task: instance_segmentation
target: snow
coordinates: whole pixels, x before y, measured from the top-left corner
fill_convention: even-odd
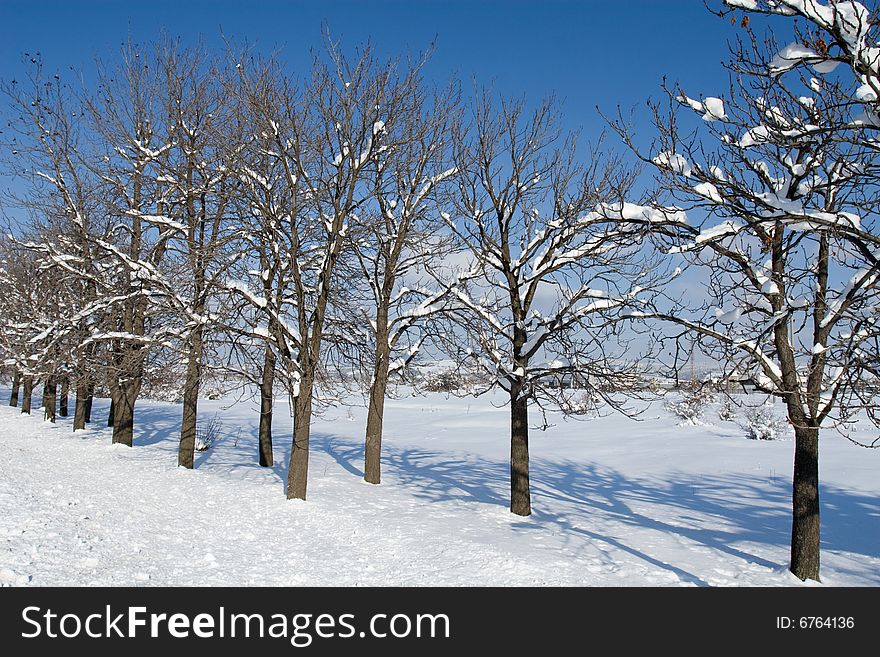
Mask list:
[[[856,98],[861,101],[866,102],[877,101],[877,94],[875,90],[868,84],[863,84],[856,90],[855,94]]]
[[[761,363],[765,370],[770,371],[777,381],[782,381],[782,373],[780,367],[769,357],[764,353],[760,345],[754,341],[748,340],[739,340],[733,345],[745,350]],[[768,381],[767,387],[772,387],[772,381]],[[754,302],[749,301],[754,306]]]
[[[828,304],[828,310],[819,325],[822,329],[836,320],[844,305],[850,297],[854,290],[860,289],[864,290],[871,287],[880,275],[871,268],[864,268],[852,275],[849,281],[843,289],[838,293],[836,298]]]
[[[757,0],[725,0],[725,3],[733,7],[748,9],[756,9],[757,5]]]
[[[739,146],[744,149],[766,142],[769,138],[770,134],[768,129],[764,126],[757,126],[748,130],[739,141]]]
[[[781,49],[772,59],[769,66],[772,72],[777,73],[786,71],[796,66],[802,61],[808,59],[821,59],[816,51],[802,44],[794,42]]]
[[[707,121],[723,120],[726,116],[722,99],[715,97],[708,97],[702,102],[707,111],[702,118]]]
[[[828,60],[812,64],[812,68],[818,73],[825,74],[833,72],[838,66],[840,62],[836,60]]]
[[[523,345],[521,351],[522,354],[530,355],[537,347],[549,332],[548,327],[541,325],[530,335],[529,335],[526,341]]]
[[[508,412],[501,393],[493,397],[457,399],[439,395],[388,400],[382,485],[372,486],[361,481],[364,407],[341,407],[313,423],[309,501],[286,501],[283,491],[291,421],[276,412],[276,467],[260,468],[256,463],[257,402],[201,401],[201,418],[220,417],[222,438],[209,451],[197,453],[195,471],[176,468],[176,430],[181,406],[140,400],[134,449],[110,445],[110,430],[100,426],[108,400],[96,399],[94,429],[72,434],[68,417],[52,425],[3,405],[0,409],[0,585],[62,585],[160,586],[175,585],[304,585],[795,586],[801,583],[788,573],[792,440],[751,441],[735,421],[681,428],[659,403],[650,408],[639,423],[617,416],[571,423],[551,414],[552,430],[532,433],[533,516],[522,518],[507,511]],[[880,585],[880,542],[877,527],[880,453],[860,449],[829,431],[822,443],[823,586]]]
[[[698,194],[716,203],[722,203],[723,200],[716,186],[708,182],[703,182],[694,186],[694,191]]]
[[[691,107],[694,111],[699,112],[704,112],[704,107],[702,103],[692,98],[690,98],[685,95],[681,95],[676,98],[676,100],[681,103],[685,103]]]
[[[644,221],[650,223],[662,223],[667,222],[687,224],[687,216],[685,211],[673,207],[659,208],[627,202],[621,203],[609,203],[599,204],[596,209],[597,214],[602,217],[613,218],[619,217],[626,220]]]
[[[661,151],[652,161],[660,167],[667,169],[673,173],[685,176],[687,177],[691,175],[691,168],[685,157],[678,153],[672,153],[665,151]]]
[[[778,286],[774,280],[768,279],[763,284],[761,290],[762,294],[779,294],[779,290]]]
[[[739,320],[743,313],[743,308],[738,308],[725,312],[720,308],[716,308],[715,314],[718,322],[725,324],[730,324]]]
[[[735,235],[746,226],[738,220],[725,220],[714,226],[708,228],[704,228],[696,237],[693,242],[674,247],[668,248],[667,253],[678,253],[690,250],[695,248],[701,244],[718,240]]]

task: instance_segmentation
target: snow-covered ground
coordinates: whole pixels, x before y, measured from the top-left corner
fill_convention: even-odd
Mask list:
[[[7,391],[3,390],[0,424],[0,583],[40,585],[693,585],[799,585],[787,571],[792,441],[748,441],[738,424],[714,419],[712,426],[682,427],[657,403],[637,422],[618,416],[558,424],[546,432],[532,434],[533,516],[523,519],[507,512],[507,409],[494,407],[490,398],[458,399],[439,394],[390,401],[387,408],[383,484],[375,487],[361,481],[364,408],[337,408],[313,424],[309,501],[286,501],[284,493],[290,422],[283,401],[276,412],[276,467],[263,469],[256,464],[256,411],[253,402],[203,401],[200,411],[204,420],[218,413],[223,431],[218,445],[197,455],[195,471],[176,468],[176,433],[181,406],[147,401],[138,402],[136,447],[111,446],[109,429],[99,427],[107,412],[107,400],[96,400],[93,429],[73,435],[69,418],[48,425],[37,407],[30,418],[5,405]],[[832,585],[880,586],[880,450],[865,450],[828,431],[821,440],[823,582]]]

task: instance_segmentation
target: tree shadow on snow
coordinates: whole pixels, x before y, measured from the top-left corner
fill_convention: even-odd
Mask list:
[[[684,581],[706,585],[699,577],[646,551],[644,535],[629,541],[627,531],[616,531],[613,536],[602,530],[607,524],[657,532],[682,538],[686,549],[708,548],[771,569],[783,566],[757,555],[753,545],[764,545],[787,551],[790,529],[790,483],[785,476],[771,478],[749,474],[703,475],[671,472],[664,480],[656,476],[635,477],[596,463],[534,458],[532,464],[533,515],[511,523],[516,530],[550,532],[587,538],[591,546],[615,548],[679,576]],[[508,463],[471,454],[413,447],[399,448],[386,442],[383,448],[383,478],[388,485],[405,487],[415,498],[431,502],[454,502],[475,503],[504,508],[508,506]],[[822,484],[822,549],[880,557],[880,502],[872,495]],[[257,423],[238,419],[222,429],[217,445],[196,455],[195,465],[251,472],[269,472],[284,487],[291,439],[289,432],[276,432],[274,437],[275,465],[267,470],[257,463]],[[180,415],[180,406],[141,404],[137,406],[134,446],[156,445],[176,461]],[[363,443],[329,434],[312,433],[312,448],[329,456],[353,477],[363,477]],[[95,399],[90,430],[105,429],[109,400]],[[72,422],[72,418],[59,418],[59,423]],[[246,459],[240,450],[251,450]]]
[[[266,468],[258,464],[258,418],[248,419],[236,418],[226,421],[222,413],[217,413],[220,422],[215,443],[209,449],[195,452],[193,464],[195,469],[210,465],[233,471],[271,472],[274,479],[286,484],[286,456],[289,452],[291,437],[278,430],[273,437],[274,466]],[[135,409],[134,448],[141,446],[154,446],[168,453],[169,458],[176,462],[179,443],[182,406],[162,403],[139,402]],[[104,428],[109,410],[109,400],[95,399],[93,411],[93,424]],[[207,422],[213,414],[200,414],[198,422]],[[242,450],[250,453],[242,459]]]
[[[597,463],[533,459],[531,473],[533,514],[511,525],[520,529],[561,532],[586,537],[592,542],[607,544],[678,575],[682,580],[706,586],[699,577],[627,543],[627,531],[612,537],[597,530],[609,521],[641,530],[650,530],[677,536],[699,548],[705,547],[773,570],[783,565],[754,554],[749,544],[768,545],[787,551],[790,533],[791,484],[783,477],[768,478],[748,474],[702,475],[671,473],[667,479],[629,476]],[[463,454],[418,448],[399,449],[385,444],[383,448],[383,479],[406,487],[415,497],[431,502],[461,501],[508,507],[508,463]],[[822,549],[880,557],[880,501],[871,495],[822,484]],[[329,436],[320,436],[314,447],[326,452],[348,471],[361,477],[362,445]]]

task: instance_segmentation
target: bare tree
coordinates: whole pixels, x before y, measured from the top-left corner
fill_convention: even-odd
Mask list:
[[[24,82],[13,80],[1,89],[9,102],[11,117],[7,132],[9,158],[5,161],[6,169],[26,182],[26,191],[20,194],[7,194],[6,202],[28,211],[35,225],[36,240],[26,246],[38,252],[75,287],[67,310],[68,320],[53,327],[55,341],[68,338],[73,331],[82,340],[89,332],[93,314],[85,310],[98,300],[102,277],[99,264],[100,257],[95,248],[95,238],[106,233],[97,193],[98,182],[83,162],[89,155],[89,140],[81,125],[82,113],[69,88],[57,73],[50,78],[46,73],[41,56],[25,56],[30,60]],[[73,430],[84,428],[84,409],[94,365],[90,358],[93,347],[84,347],[71,357],[77,382],[77,410]],[[40,238],[40,226],[52,227],[53,238],[48,240]]]
[[[851,138],[851,105],[845,82],[828,75],[779,76],[780,58],[774,43],[754,40],[734,50],[730,67],[734,76],[728,97],[691,98],[679,90],[667,89],[668,110],[654,103],[655,144],[640,157],[656,168],[658,187],[664,195],[655,228],[667,252],[681,255],[691,266],[708,269],[705,300],[655,307],[653,315],[683,328],[728,369],[751,373],[766,391],[782,399],[795,435],[790,570],[801,579],[819,579],[820,547],[818,456],[820,428],[832,424],[844,430],[861,408],[873,408],[868,377],[875,375],[867,364],[878,336],[877,304],[880,263],[874,216],[877,212],[877,153],[867,142]],[[637,150],[631,130],[618,121],[616,127],[630,146]],[[693,225],[684,222],[680,210],[701,218]]]
[[[237,53],[237,79],[230,89],[238,104],[238,118],[244,138],[238,164],[238,173],[243,183],[236,201],[243,226],[242,256],[230,270],[226,286],[232,298],[228,331],[233,337],[234,352],[240,364],[239,372],[257,385],[260,392],[260,413],[258,451],[260,466],[270,466],[274,464],[272,429],[275,381],[279,377],[292,399],[296,397],[301,377],[298,360],[301,345],[298,325],[287,320],[297,315],[299,269],[308,258],[305,248],[314,237],[305,231],[315,229],[305,217],[304,186],[298,174],[294,145],[288,136],[291,122],[298,120],[296,109],[300,101],[299,94],[274,59],[263,61]]]
[[[5,244],[3,265],[0,269],[0,278],[6,294],[0,303],[4,314],[3,335],[0,339],[0,350],[4,355],[5,362],[24,372],[25,400],[22,407],[23,412],[30,413],[30,398],[35,382],[43,381],[42,404],[45,420],[55,423],[57,407],[57,381],[72,346],[69,341],[64,340],[64,324],[74,303],[70,287],[50,260],[28,246],[33,242],[14,242],[10,239]],[[43,239],[50,240],[52,234],[46,234]]]
[[[39,330],[33,322],[33,312],[39,296],[33,285],[38,267],[35,255],[8,238],[2,240],[3,254],[0,260],[0,281],[3,291],[0,303],[2,321],[0,333],[0,351],[4,364],[14,369],[15,379],[9,406],[18,406],[19,389],[23,388],[21,395],[22,413],[30,414],[35,369],[38,365],[34,352],[36,347],[29,341]]]
[[[292,112],[285,115],[296,167],[293,173],[302,184],[306,207],[304,217],[310,224],[303,233],[312,239],[299,252],[294,293],[300,342],[298,361],[301,378],[295,397],[294,434],[287,488],[287,497],[305,499],[307,490],[310,428],[316,380],[321,365],[329,303],[336,288],[337,268],[351,223],[369,190],[365,184],[367,167],[380,147],[376,137],[387,116],[385,107],[387,86],[393,77],[393,63],[381,64],[375,59],[370,47],[365,47],[357,58],[351,60],[343,55],[334,44],[328,42],[328,59],[315,61],[311,78],[306,82],[299,121],[292,121]]]
[[[112,300],[106,315],[104,333],[91,335],[91,339],[107,346],[108,362],[107,375],[111,396],[111,412],[107,425],[113,427],[113,442],[131,446],[133,442],[135,405],[142,386],[144,365],[148,349],[163,338],[150,334],[151,295],[157,295],[156,274],[174,231],[174,223],[168,217],[171,189],[163,177],[175,135],[172,129],[177,109],[169,84],[169,61],[174,62],[173,50],[160,43],[148,49],[129,42],[121,50],[117,64],[108,68],[98,61],[97,91],[84,97],[85,114],[98,145],[99,155],[83,162],[100,179],[105,211],[111,222],[108,239],[97,241],[96,247],[114,260],[114,267],[106,282],[110,289],[103,295]]]
[[[224,71],[217,63],[205,62],[197,49],[168,52],[165,72],[170,81],[170,93],[176,108],[173,124],[175,139],[166,174],[178,201],[180,238],[172,243],[184,276],[186,293],[179,303],[186,319],[185,348],[187,367],[178,462],[180,466],[192,468],[196,434],[198,397],[201,383],[206,333],[210,320],[210,301],[230,263],[224,250],[235,227],[229,212],[236,185],[231,164],[240,142],[237,135],[228,131],[231,125],[224,96]]]
[[[369,163],[372,191],[370,203],[359,210],[351,228],[351,248],[354,255],[355,271],[350,278],[361,279],[364,301],[354,302],[361,310],[353,315],[351,333],[360,333],[371,350],[365,357],[369,374],[368,409],[365,444],[364,478],[368,483],[380,484],[382,430],[385,400],[391,376],[401,373],[418,355],[426,338],[427,320],[444,309],[446,299],[454,286],[462,281],[451,277],[444,284],[438,275],[455,248],[442,217],[441,189],[453,181],[456,169],[451,160],[451,129],[459,115],[457,91],[453,86],[429,92],[420,75],[425,58],[406,69],[386,87],[382,101],[383,114],[388,118],[373,125],[373,141],[379,145]],[[359,287],[353,285],[348,296]]]
[[[585,166],[579,164],[574,136],[563,136],[553,100],[545,101],[529,116],[522,101],[494,103],[487,92],[475,101],[473,132],[455,134],[457,175],[456,216],[448,216],[447,222],[482,274],[468,288],[457,288],[457,300],[466,310],[462,324],[468,343],[458,348],[482,368],[491,383],[508,393],[511,412],[511,512],[522,516],[531,514],[529,475],[529,404],[558,406],[567,381],[575,381],[590,395],[623,409],[622,399],[615,394],[631,386],[636,369],[623,358],[624,350],[614,354],[616,317],[623,308],[632,306],[654,285],[656,274],[640,254],[641,230],[619,225],[595,209],[618,200],[634,178],[615,156],[601,157],[599,147],[590,152]]]

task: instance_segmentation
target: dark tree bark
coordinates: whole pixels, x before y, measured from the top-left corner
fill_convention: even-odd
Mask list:
[[[287,499],[306,499],[308,477],[310,425],[312,410],[313,381],[309,378],[304,377],[300,387],[299,395],[295,398],[294,415],[293,442],[291,456],[291,461],[288,473],[287,494]]]
[[[261,400],[259,431],[259,462],[261,466],[268,467],[274,464],[273,454],[272,433],[273,399],[274,374],[276,363],[276,357],[271,347],[266,347],[260,388]]]
[[[818,476],[819,436],[819,429],[815,427],[795,427],[795,453],[793,483],[793,504],[790,571],[802,580],[810,579],[818,581],[820,570],[820,517]]]
[[[135,404],[140,388],[140,378],[120,380],[116,389],[112,405],[113,433],[112,443],[125,445],[131,447],[133,443],[134,414]]]
[[[32,398],[34,383],[33,377],[29,375],[23,377],[23,383],[22,400],[21,413],[26,414],[30,414],[31,412]]]
[[[56,378],[53,374],[46,378],[43,391],[43,397],[44,419],[55,424],[56,420],[57,398],[57,387]]]
[[[21,374],[17,370],[14,372],[12,386],[10,397],[9,406],[12,407],[17,407],[19,398],[19,392],[21,385]]]
[[[86,424],[88,417],[90,403],[89,388],[82,375],[78,378],[75,390],[75,407],[73,427],[73,431],[85,429]]]
[[[111,397],[110,406],[108,414],[107,425],[109,427],[113,427],[115,422],[116,412],[115,408],[116,406],[116,397],[118,393],[115,389],[111,393]]]
[[[203,330],[200,326],[194,330],[190,339],[190,344],[186,377],[183,400],[183,413],[178,458],[178,465],[190,469],[194,467],[194,457],[198,410],[198,397],[200,386]]]
[[[69,413],[69,392],[70,386],[69,377],[65,375],[61,381],[59,405],[59,415],[62,417],[68,417]]]
[[[367,483],[377,484],[381,483],[381,451],[385,397],[386,393],[389,367],[387,343],[387,331],[385,337],[378,337],[373,380],[370,390],[365,445],[364,479]]]
[[[517,390],[511,393],[511,443],[510,468],[511,512],[521,516],[531,515],[530,497],[529,466],[528,423],[528,399]]]
[[[85,391],[84,410],[84,423],[90,423],[94,397],[94,384],[90,382],[86,385]]]

